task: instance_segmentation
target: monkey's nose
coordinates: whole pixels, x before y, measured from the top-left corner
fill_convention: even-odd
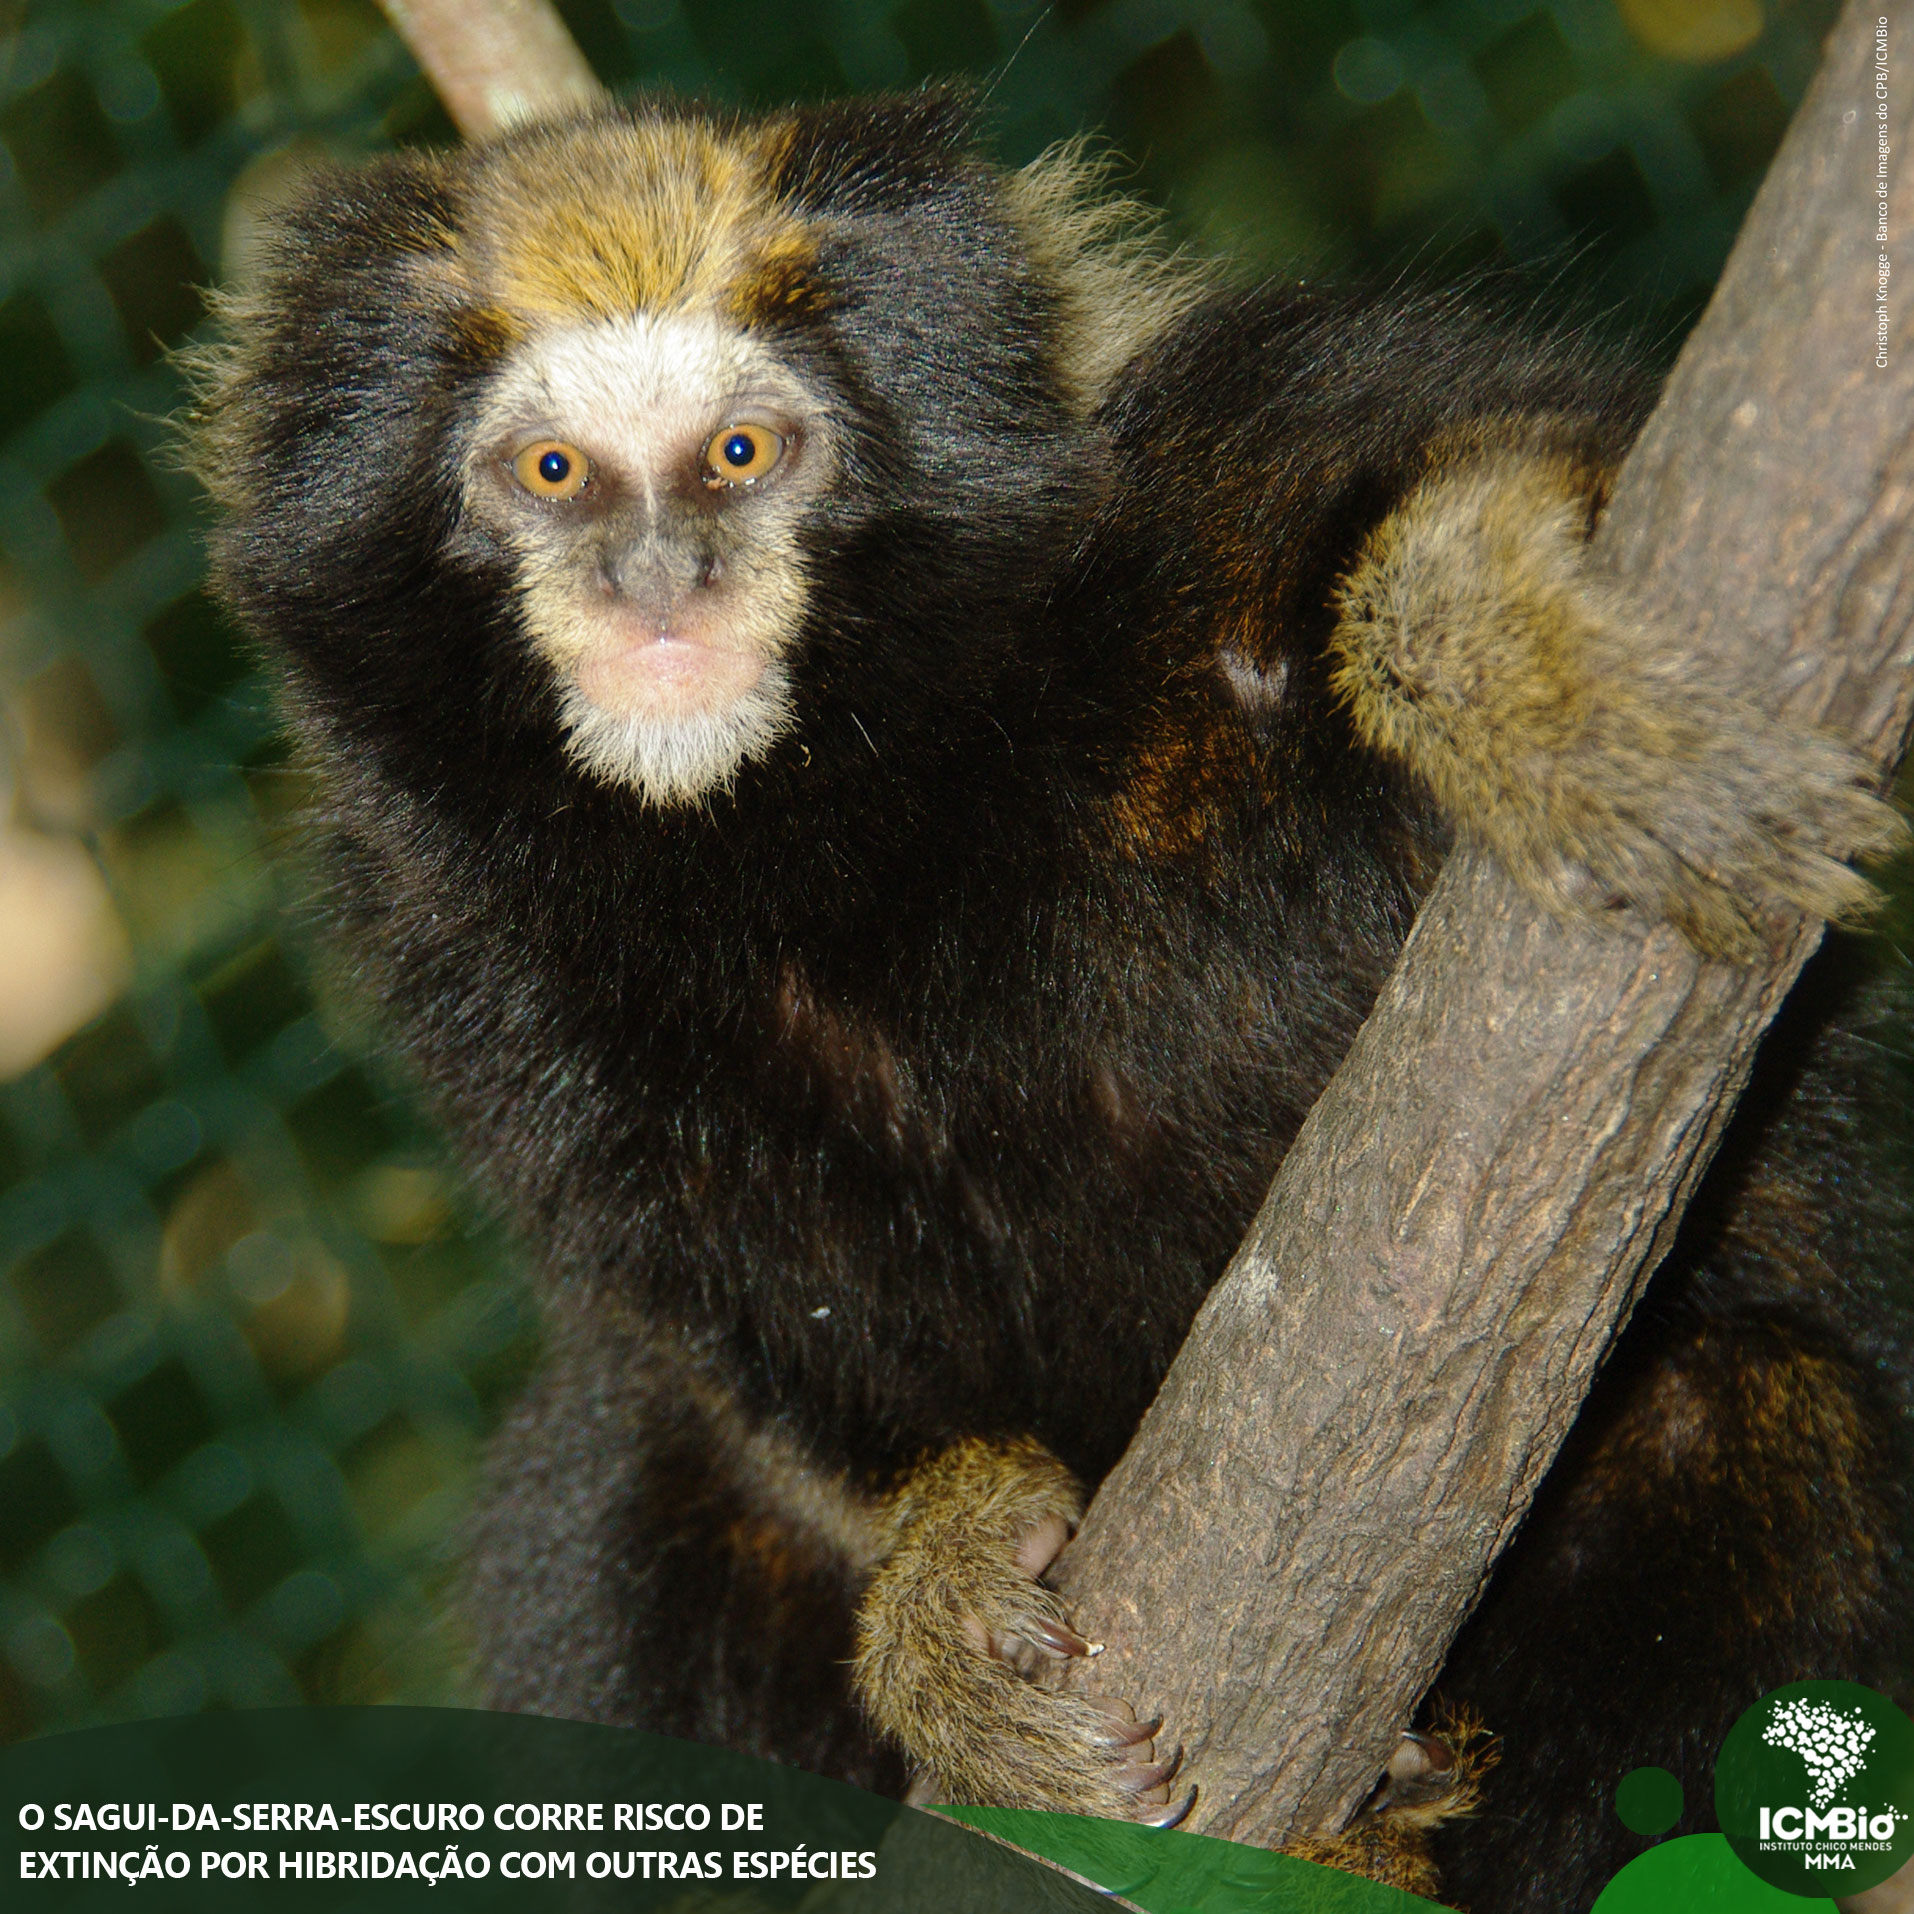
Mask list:
[[[645,614],[667,615],[671,607],[690,592],[713,585],[721,574],[721,560],[696,548],[647,539],[609,545],[600,554],[597,583],[602,594],[623,600]]]

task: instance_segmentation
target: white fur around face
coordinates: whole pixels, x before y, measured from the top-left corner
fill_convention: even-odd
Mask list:
[[[582,768],[660,805],[700,802],[730,784],[744,764],[765,753],[792,724],[789,658],[809,596],[797,531],[832,467],[832,435],[824,405],[763,342],[709,315],[646,315],[555,329],[530,341],[500,371],[481,413],[465,475],[469,507],[516,551],[524,625],[556,679],[569,753]],[[715,494],[702,484],[705,449],[717,433],[741,422],[768,426],[785,439],[785,457],[759,484]],[[574,502],[532,498],[510,476],[514,453],[543,437],[565,441],[592,461],[592,485]]]
[[[731,785],[743,764],[764,754],[792,726],[789,677],[780,661],[772,660],[749,689],[728,702],[663,719],[641,710],[618,711],[592,700],[572,681],[561,685],[561,720],[566,728],[568,753],[580,766],[607,782],[623,784],[658,806],[699,802]]]
[[[822,409],[805,384],[771,352],[766,343],[711,315],[673,313],[583,323],[543,332],[514,354],[496,379],[480,416],[478,438],[481,452],[520,433],[590,437],[589,449],[633,484],[653,485],[676,459],[694,457],[717,430],[741,417],[783,412],[815,423]]]

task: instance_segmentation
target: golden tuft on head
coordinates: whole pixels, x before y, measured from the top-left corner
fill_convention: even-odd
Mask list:
[[[1160,217],[1153,210],[1109,190],[1114,161],[1081,138],[1056,145],[1006,179],[1007,207],[1039,275],[1052,286],[1059,299],[1058,370],[1070,399],[1085,413],[1094,408],[1127,365],[1212,288],[1214,269],[1184,253],[1166,250],[1159,237]]]
[[[509,314],[531,324],[698,310],[718,311],[748,324],[768,301],[787,308],[816,252],[810,232],[777,198],[773,182],[789,129],[779,122],[734,129],[691,117],[642,114],[631,117],[596,115],[546,126],[507,140],[480,157],[469,178],[460,223],[460,253],[474,289]]]

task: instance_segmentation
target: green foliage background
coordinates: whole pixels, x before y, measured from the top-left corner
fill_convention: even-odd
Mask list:
[[[306,876],[280,851],[302,794],[247,653],[200,592],[202,507],[166,456],[164,419],[181,395],[165,354],[202,324],[201,288],[244,254],[244,203],[307,155],[452,138],[451,127],[367,0],[0,0],[0,689],[12,824],[96,862],[131,950],[130,980],[109,1008],[0,1091],[0,1736],[216,1706],[458,1697],[458,1648],[441,1595],[480,1442],[533,1356],[536,1329],[509,1257],[377,1053],[320,1000],[298,918]],[[564,14],[604,77],[757,104],[967,73],[984,88],[1006,159],[1100,128],[1192,241],[1284,275],[1528,263],[1670,346],[1700,307],[1833,17],[1828,0],[1057,0],[569,0]],[[0,954],[29,928],[0,918]]]

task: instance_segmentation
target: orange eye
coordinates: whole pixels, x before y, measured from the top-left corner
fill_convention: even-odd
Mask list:
[[[748,483],[761,479],[776,466],[785,448],[785,442],[780,435],[766,427],[752,424],[737,424],[726,427],[712,438],[705,449],[706,483],[712,485]]]
[[[512,462],[512,471],[518,483],[528,492],[540,498],[564,500],[575,498],[585,487],[591,472],[589,460],[577,448],[560,441],[537,441],[517,453]]]

